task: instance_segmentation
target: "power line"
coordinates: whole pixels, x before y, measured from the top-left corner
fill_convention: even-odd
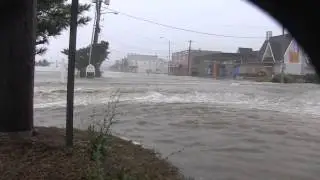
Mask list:
[[[126,43],[117,39],[117,40],[112,39],[108,42],[116,42],[116,44],[121,44],[119,45],[125,46],[129,48],[131,48],[137,50],[147,51],[152,52],[164,52],[168,50],[162,49],[156,49],[148,47],[144,47],[138,46],[135,44],[134,45],[132,44]]]
[[[125,13],[115,10],[108,8],[108,9],[117,13],[120,15],[122,15],[133,19],[142,21],[146,22],[160,26],[172,29],[179,30],[187,32],[195,33],[205,35],[220,37],[229,38],[254,39],[261,39],[266,37],[258,36],[241,36],[227,35],[211,33],[198,31],[184,28],[174,26],[160,23],[155,21],[150,20],[135,16]]]

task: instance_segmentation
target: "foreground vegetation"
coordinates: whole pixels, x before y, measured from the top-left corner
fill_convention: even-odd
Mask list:
[[[309,83],[320,84],[320,79],[318,75],[316,74],[307,74],[302,76],[296,75],[284,74],[282,78],[281,74],[278,74],[273,77],[256,77],[255,80],[259,82],[266,82],[281,83],[281,79],[283,78],[283,82],[286,83]]]
[[[85,131],[75,130],[75,144],[73,149],[66,149],[64,144],[65,136],[65,129],[40,127],[38,129],[38,135],[27,139],[11,139],[2,135],[0,142],[0,179],[6,180],[11,179],[35,180],[39,179],[57,179],[61,180],[84,179],[91,180],[114,179],[122,180],[161,179],[168,179],[177,180],[182,178],[178,170],[166,161],[161,159],[154,151],[145,149],[141,147],[113,136],[108,136],[102,137],[99,133],[94,136],[90,135],[90,131]]]
[[[36,133],[31,137],[13,137],[6,134],[0,134],[0,180],[23,180],[41,180],[45,179],[62,180],[74,180],[78,179],[85,180],[179,180],[184,179],[177,168],[172,165],[153,150],[145,149],[139,145],[136,145],[129,141],[123,140],[111,134],[111,126],[115,121],[115,117],[118,113],[116,108],[119,98],[118,92],[110,97],[111,101],[107,103],[103,119],[95,119],[93,114],[92,119],[89,119],[89,125],[87,131],[74,129],[74,145],[72,149],[65,148],[65,129],[50,127],[38,127]]]

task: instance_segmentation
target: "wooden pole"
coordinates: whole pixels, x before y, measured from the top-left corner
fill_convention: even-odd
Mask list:
[[[191,48],[192,40],[189,40],[188,56],[188,66],[187,75],[189,76],[190,75],[191,61]]]
[[[70,35],[69,42],[69,46],[68,67],[68,72],[67,93],[67,98],[66,129],[66,143],[67,147],[72,147],[73,145],[73,119],[74,99],[74,83],[75,65],[76,47],[77,27],[78,3],[79,4],[78,0],[72,0],[71,11]]]
[[[285,69],[284,56],[281,63],[281,80],[280,78],[281,83],[284,83],[284,71]],[[283,37],[285,33],[285,29],[283,25],[282,27],[282,33]]]

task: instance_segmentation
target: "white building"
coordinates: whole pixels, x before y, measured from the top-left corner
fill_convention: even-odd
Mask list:
[[[267,32],[267,37],[265,41],[260,50],[259,55],[263,64],[276,74],[281,73],[283,67],[283,72],[287,74],[300,75],[311,74],[315,73],[315,71],[309,60],[308,56],[298,44],[294,38],[290,34],[286,34],[277,36],[272,36],[272,32]],[[284,64],[284,67],[281,65]]]
[[[129,66],[136,66],[137,68],[137,72],[140,73],[147,73],[148,71],[151,73],[156,73],[157,68],[157,64],[158,58],[156,55],[150,55],[132,54],[128,54],[127,57]]]

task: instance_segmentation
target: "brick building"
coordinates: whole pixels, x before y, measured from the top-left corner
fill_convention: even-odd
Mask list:
[[[172,53],[172,60],[169,64],[169,74],[173,75],[184,76],[190,76],[193,63],[192,63],[195,57],[207,55],[215,53],[219,53],[219,51],[198,50],[191,50],[190,53],[190,62],[189,59],[189,51],[187,50],[183,51],[181,51]]]

